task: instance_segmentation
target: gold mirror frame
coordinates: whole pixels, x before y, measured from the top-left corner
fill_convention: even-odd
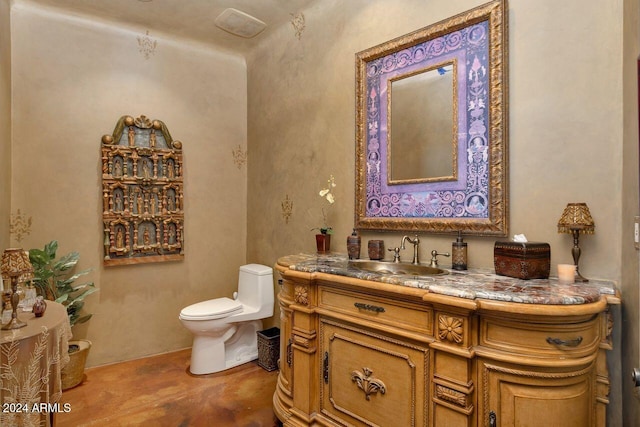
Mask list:
[[[507,35],[506,0],[496,0],[356,54],[356,119],[357,133],[356,156],[355,227],[362,230],[413,231],[443,233],[461,231],[466,234],[504,236],[508,234],[508,124]],[[454,92],[457,123],[451,120],[458,139],[457,172],[454,178],[445,182],[423,182],[396,184],[387,180],[387,114],[390,110],[385,92],[388,80],[450,58],[457,61],[457,88]]]

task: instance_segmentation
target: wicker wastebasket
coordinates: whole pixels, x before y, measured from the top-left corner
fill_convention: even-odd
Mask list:
[[[271,328],[257,332],[258,350],[258,365],[268,371],[272,371],[278,369],[278,363],[280,343],[280,331],[278,327],[273,327]]]
[[[70,360],[67,365],[64,366],[61,372],[62,389],[65,390],[72,388],[80,384],[83,380],[86,361],[92,343],[88,340],[78,340],[76,341],[70,341],[68,345],[76,345],[79,347],[77,351],[69,353]]]

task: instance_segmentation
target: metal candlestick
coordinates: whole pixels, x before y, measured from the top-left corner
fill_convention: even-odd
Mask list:
[[[20,321],[17,316],[17,310],[19,302],[19,296],[17,292],[17,288],[19,275],[11,275],[11,287],[12,291],[11,300],[12,310],[11,321],[7,324],[0,329],[5,330],[19,329],[28,325],[24,322]]]

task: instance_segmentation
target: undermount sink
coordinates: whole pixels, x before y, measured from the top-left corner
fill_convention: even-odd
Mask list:
[[[417,265],[405,263],[396,263],[380,261],[359,261],[353,260],[349,262],[349,266],[356,269],[383,274],[397,274],[417,276],[424,276],[443,275],[448,274],[448,271],[436,267],[432,267],[425,265]]]

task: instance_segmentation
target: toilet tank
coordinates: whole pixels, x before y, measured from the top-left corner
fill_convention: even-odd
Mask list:
[[[265,317],[273,316],[274,302],[273,268],[258,264],[249,264],[240,266],[238,288],[238,300],[243,304],[258,310]]]

